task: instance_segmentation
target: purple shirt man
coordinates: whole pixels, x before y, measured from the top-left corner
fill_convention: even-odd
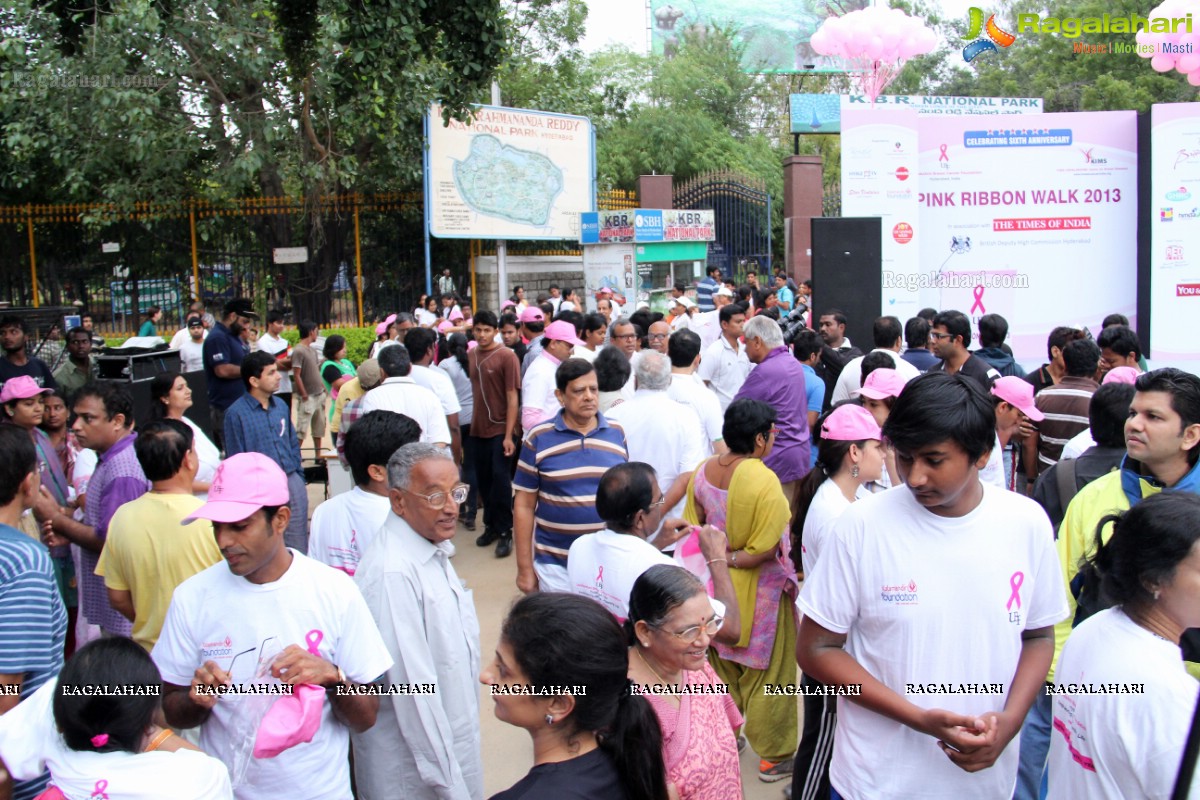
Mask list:
[[[747,356],[754,366],[734,400],[746,398],[762,401],[774,408],[777,415],[775,444],[763,463],[775,472],[781,483],[785,484],[802,479],[811,469],[811,439],[807,418],[808,410],[803,367],[790,353],[783,343],[782,332],[778,324],[768,317],[756,316],[746,323],[744,329]]]
[[[87,500],[84,512],[84,524],[93,527],[98,538],[105,541],[110,520],[118,507],[141,496],[151,488],[133,449],[136,433],[130,432],[98,457],[98,465],[88,485]],[[104,579],[94,573],[101,554],[81,547],[81,573],[79,577],[80,589],[84,595],[86,614],[89,622],[100,626],[105,632],[127,637],[131,636],[131,623],[110,605]]]

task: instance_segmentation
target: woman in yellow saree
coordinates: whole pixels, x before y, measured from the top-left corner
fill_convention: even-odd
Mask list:
[[[716,643],[708,655],[715,672],[725,683],[746,720],[744,731],[749,744],[760,757],[759,778],[769,783],[789,777],[797,744],[797,705],[793,697],[768,695],[770,686],[796,683],[797,669],[795,658],[796,624],[793,606],[797,583],[789,552],[790,507],[778,478],[762,461],[774,444],[776,413],[768,404],[743,398],[732,403],[726,411],[723,434],[730,453],[710,458],[697,467],[688,486],[685,517],[694,524],[709,524],[726,531],[729,541],[728,564],[741,615],[741,639],[733,646]]]

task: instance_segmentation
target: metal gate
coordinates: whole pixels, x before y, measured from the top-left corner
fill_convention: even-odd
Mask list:
[[[771,271],[771,199],[763,181],[724,170],[698,175],[674,189],[674,207],[680,209],[713,209],[717,239],[709,244],[707,262],[711,266],[719,266],[726,276],[742,275],[748,270]]]

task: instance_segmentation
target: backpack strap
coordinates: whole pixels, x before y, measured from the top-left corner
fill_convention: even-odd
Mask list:
[[[1067,459],[1057,462],[1055,476],[1060,502],[1060,507],[1065,515],[1066,509],[1078,491],[1076,479],[1076,459]]]

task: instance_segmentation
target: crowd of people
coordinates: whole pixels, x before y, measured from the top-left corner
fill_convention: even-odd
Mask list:
[[[282,313],[269,313],[261,336],[252,302],[231,299],[216,320],[196,306],[171,341],[185,366],[151,380],[149,413],[137,419],[128,389],[96,378],[88,329],[68,330],[64,360],[55,371],[29,352],[23,319],[0,318],[0,764],[0,798],[325,798],[483,800],[482,693],[498,720],[528,732],[534,759],[526,777],[492,799],[736,800],[743,796],[742,751],[757,754],[757,777],[795,798],[1156,798],[1171,795],[1199,693],[1199,629],[1200,377],[1169,366],[1147,371],[1137,334],[1116,314],[1095,331],[1066,325],[1048,332],[1046,363],[1027,374],[1006,346],[1007,320],[946,310],[873,320],[871,350],[851,344],[841,310],[814,306],[813,284],[778,275],[731,283],[715,267],[697,286],[675,285],[665,316],[605,288],[592,295],[556,286],[529,299],[521,286],[495,310],[469,308],[444,272],[436,294],[379,321],[368,359],[352,364],[345,339],[300,320],[298,345],[287,344]],[[460,531],[510,564],[518,600],[505,611],[498,642],[480,641],[480,609],[452,562]],[[310,508],[301,442],[347,467],[354,486]],[[187,373],[204,372],[209,418],[197,420]],[[142,333],[154,335],[162,313],[153,308]]]

